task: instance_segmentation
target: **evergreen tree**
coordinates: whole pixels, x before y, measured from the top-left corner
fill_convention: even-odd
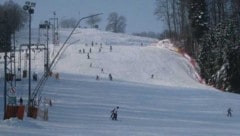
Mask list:
[[[200,54],[198,60],[199,65],[201,69],[201,74],[204,79],[206,79],[206,82],[209,84],[213,84],[211,80],[211,77],[214,70],[213,71],[214,61],[214,44],[213,44],[215,41],[214,37],[212,33],[211,33],[204,35],[204,40],[202,41],[201,42]]]
[[[196,40],[200,40],[200,39],[204,34],[207,29],[208,31],[208,21],[207,10],[207,6],[205,2],[205,0],[190,0],[189,3],[189,17],[192,29],[192,31],[193,35]]]
[[[214,85],[217,88],[228,91],[240,93],[240,91],[236,91],[240,89],[240,84],[239,86],[240,78],[240,53],[239,55],[240,47],[240,41],[238,38],[238,36],[240,32],[237,21],[229,20],[224,21],[226,22],[221,23],[215,28],[209,31],[209,33],[204,36],[201,43],[201,50],[198,61],[201,68],[201,72],[202,76],[206,79],[207,83]]]
[[[11,49],[11,35],[15,33],[15,31],[19,30],[20,28],[24,26],[24,24],[27,20],[27,16],[26,12],[24,12],[23,8],[19,5],[10,0],[10,1],[5,2],[3,5],[0,5],[0,52],[10,51]]]

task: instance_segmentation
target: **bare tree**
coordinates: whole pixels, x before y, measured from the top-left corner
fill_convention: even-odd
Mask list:
[[[167,23],[168,29],[168,35],[167,37],[176,39],[180,39],[183,32],[184,32],[185,37],[187,32],[186,29],[187,25],[188,27],[188,18],[187,20],[188,15],[187,8],[187,4],[188,0],[156,0],[156,8],[153,14],[157,16],[157,19],[160,19]]]
[[[166,21],[168,27],[168,31],[171,33],[172,32],[171,17],[172,12],[171,9],[171,5],[170,1],[172,0],[156,0],[156,6],[157,6],[154,12],[154,16],[155,15],[159,18],[157,19],[161,19],[165,21]]]
[[[102,19],[98,16],[92,16],[94,17],[90,17],[86,22],[88,24],[89,24],[91,28],[96,28],[98,22],[99,23],[101,20]]]
[[[126,18],[123,16],[119,16],[116,12],[112,12],[112,14],[111,12],[108,18],[108,25],[106,26],[106,30],[109,31],[111,31],[117,33],[123,33],[125,32],[126,24]]]
[[[74,18],[70,18],[68,19],[62,19],[60,22],[60,26],[63,28],[74,28],[77,22],[78,21]]]
[[[180,33],[181,35],[179,36],[184,38],[188,37],[189,33],[189,28],[188,11],[187,4],[188,0],[179,0],[178,14],[179,18],[179,23],[180,27],[179,25]]]

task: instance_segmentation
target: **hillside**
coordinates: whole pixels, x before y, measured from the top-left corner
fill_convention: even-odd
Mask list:
[[[81,40],[76,43],[72,44],[68,46],[66,51],[62,55],[61,60],[56,67],[56,71],[61,71],[67,73],[77,74],[90,76],[95,77],[98,75],[102,78],[107,79],[110,72],[113,75],[114,79],[125,81],[129,81],[133,82],[165,85],[174,86],[198,86],[199,84],[194,74],[194,69],[187,59],[186,59],[179,54],[174,51],[169,50],[166,46],[170,47],[174,46],[167,40],[160,42],[154,39],[138,37],[128,35],[118,34],[114,34],[107,32],[102,32],[97,30],[91,29],[81,29],[76,32],[71,39],[70,43],[78,40]],[[90,59],[88,59],[87,54],[90,50],[91,48]],[[110,46],[114,46],[111,52],[110,50]],[[151,79],[151,74],[155,75],[153,79]],[[78,52],[81,50],[81,53]],[[85,50],[85,53],[82,51]],[[92,67],[89,65],[92,64]],[[101,71],[103,68],[103,72]]]
[[[175,47],[167,40],[161,41],[153,39],[113,33],[90,29],[77,29],[66,48],[53,69],[53,73],[60,72],[60,79],[56,80],[53,76],[48,79],[43,91],[42,98],[51,99],[53,102],[53,106],[49,107],[49,121],[43,121],[40,117],[37,120],[26,117],[22,121],[15,118],[0,121],[0,134],[7,136],[24,136],[28,135],[41,136],[121,136],[127,135],[140,136],[184,136],[188,135],[201,136],[207,136],[211,135],[224,136],[228,135],[235,136],[240,135],[239,129],[240,125],[239,95],[221,92],[211,87],[199,83],[195,70],[187,58],[170,49]],[[32,55],[36,57],[33,62],[33,68],[39,75],[43,72],[42,52],[36,52]],[[22,81],[17,83],[17,97],[23,96],[25,105],[27,102],[27,78]],[[120,106],[118,121],[112,121],[110,118],[110,111],[116,106]],[[61,30],[61,44],[71,31],[69,30]],[[0,116],[3,116],[3,93],[1,90],[0,95]],[[230,106],[233,110],[233,117],[226,117],[226,111]],[[59,46],[55,47],[51,46],[51,55],[55,55]],[[110,72],[113,77],[113,82],[108,79]],[[91,48],[88,59],[87,54]],[[33,81],[33,87],[37,84]],[[97,74],[100,79],[96,80]],[[112,45],[112,51],[109,50]],[[1,83],[4,83],[1,77]],[[153,73],[154,77],[150,78]],[[40,106],[43,108],[44,104]]]

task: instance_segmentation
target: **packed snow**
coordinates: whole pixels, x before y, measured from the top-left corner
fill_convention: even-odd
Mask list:
[[[92,29],[77,29],[74,33],[60,57],[52,69],[53,73],[60,73],[60,80],[50,76],[43,89],[42,99],[52,99],[53,106],[49,107],[48,120],[46,121],[40,118],[34,119],[25,116],[23,120],[13,118],[0,121],[0,135],[9,136],[113,136],[195,136],[227,136],[240,136],[240,112],[239,108],[240,98],[238,94],[225,93],[203,84],[199,83],[196,69],[184,55],[178,53],[172,43],[168,40],[159,41],[155,39],[132,36],[131,35],[119,34]],[[43,51],[35,51],[32,55],[34,59],[32,60],[33,70],[40,78],[43,71]],[[27,103],[28,85],[28,78],[22,80],[17,82],[16,90],[16,94],[18,98],[22,96],[25,104]],[[67,29],[60,30],[60,45],[65,41],[71,30]],[[116,106],[120,107],[118,111],[118,121],[114,121],[110,119],[110,112]],[[53,58],[60,46],[54,46],[50,44],[50,57]],[[3,90],[0,93],[0,116],[3,116]],[[233,117],[227,117],[227,109],[231,107]],[[0,77],[1,88],[3,88],[3,76]],[[32,88],[36,86],[37,82],[33,81]],[[24,38],[20,38],[18,42],[24,42]],[[109,79],[109,73],[113,78],[112,82]],[[40,108],[48,105],[41,104]],[[100,80],[95,80],[98,75]],[[1,71],[3,66],[1,62]]]

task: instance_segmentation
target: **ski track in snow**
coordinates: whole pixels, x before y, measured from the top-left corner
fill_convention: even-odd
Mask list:
[[[26,117],[22,121],[15,118],[0,121],[0,135],[9,136],[106,136],[178,136],[224,136],[228,135],[235,136],[240,136],[240,124],[239,95],[217,91],[216,89],[200,84],[194,75],[195,70],[189,61],[180,54],[174,51],[173,47],[167,40],[158,42],[154,39],[138,37],[121,34],[115,34],[92,29],[78,29],[68,43],[81,39],[80,41],[67,47],[65,52],[61,56],[53,70],[60,73],[60,80],[56,80],[53,76],[49,78],[43,90],[43,97],[49,98],[53,100],[53,106],[49,108],[49,120],[33,119]],[[33,63],[33,71],[37,72],[39,76],[42,74],[43,64],[43,52],[35,52]],[[28,85],[28,79],[23,79],[23,81],[17,83],[17,96],[23,96],[25,104],[27,103]],[[120,106],[119,113],[119,121],[114,121],[110,120],[110,112],[116,105]],[[0,116],[3,116],[3,90],[0,93]],[[70,32],[70,30],[61,30],[61,42],[63,42]],[[226,117],[226,111],[230,106],[233,110],[233,118]],[[87,53],[78,53],[81,48],[88,52],[91,47],[90,59],[87,59]],[[58,47],[51,46],[50,54],[55,54]],[[107,80],[110,72],[113,76],[113,81]],[[101,80],[94,80],[98,74]],[[36,86],[37,82],[32,82],[32,87]],[[113,48],[111,53],[109,49],[111,44]],[[1,77],[1,88],[3,85],[3,78]],[[100,44],[102,44],[101,52],[99,52]],[[90,45],[94,40],[94,46]],[[151,74],[155,77],[151,80]]]

